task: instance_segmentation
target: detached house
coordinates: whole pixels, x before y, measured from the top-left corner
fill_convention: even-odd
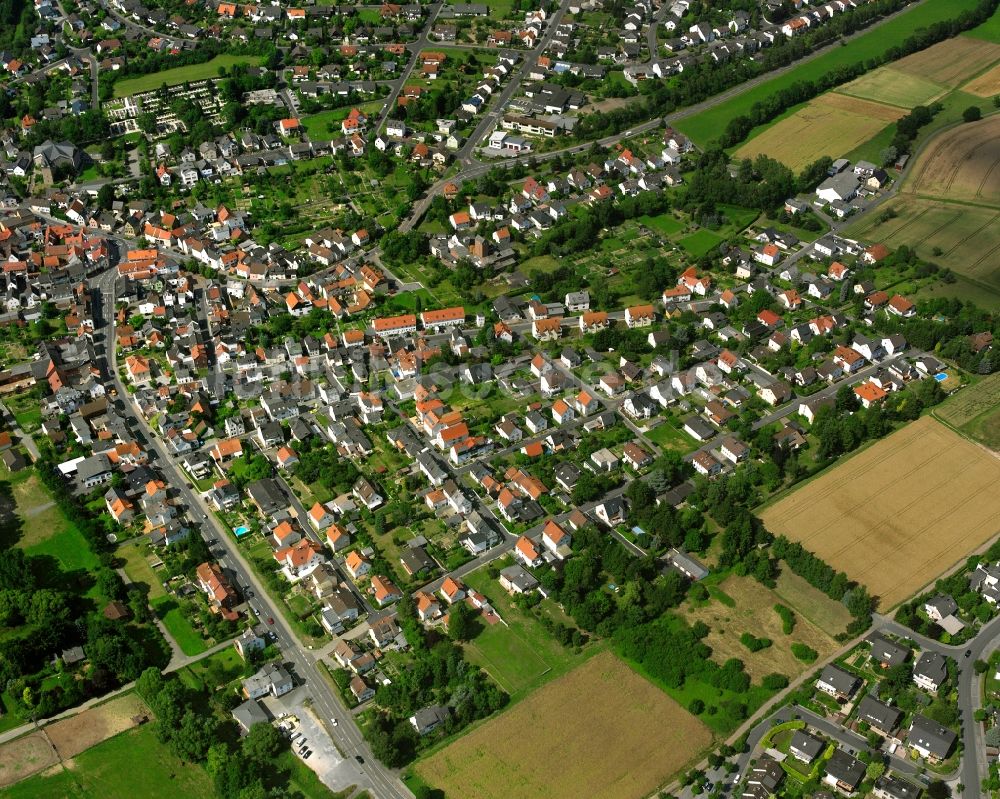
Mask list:
[[[837,699],[846,700],[851,698],[861,685],[861,679],[833,665],[829,665],[824,668],[816,682],[816,688]]]

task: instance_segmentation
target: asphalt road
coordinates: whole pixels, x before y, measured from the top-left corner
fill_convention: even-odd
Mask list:
[[[214,538],[227,552],[222,559],[240,587],[250,587],[256,595],[247,603],[257,610],[277,637],[277,644],[299,679],[305,682],[324,725],[345,758],[344,768],[351,771],[350,782],[368,790],[381,799],[405,799],[411,795],[394,771],[385,767],[373,757],[352,716],[320,673],[314,654],[300,644],[271,600],[264,586],[246,560],[227,529],[221,525],[203,498],[191,489],[187,479],[128,399],[129,395],[117,372],[113,318],[115,295],[116,270],[112,268],[92,282],[100,291],[105,336],[95,340],[95,347],[103,344],[104,352],[98,354],[98,360],[119,394],[115,402],[120,413],[131,418],[134,427],[146,440],[151,456],[172,487],[177,490],[194,518],[201,512],[202,534]],[[362,756],[365,764],[357,764],[354,756]],[[331,722],[335,717],[339,722],[336,727]]]

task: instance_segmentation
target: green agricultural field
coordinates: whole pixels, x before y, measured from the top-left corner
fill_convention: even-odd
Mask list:
[[[988,21],[962,34],[965,36],[995,43],[1000,43],[1000,12],[996,12]]]
[[[995,374],[980,380],[956,393],[935,409],[933,415],[950,426],[957,429],[994,450],[1000,450],[1000,374]]]
[[[815,79],[837,68],[862,62],[885,53],[889,48],[897,46],[919,28],[928,26],[940,21],[953,18],[963,11],[975,8],[978,0],[927,0],[914,6],[873,30],[866,32],[854,39],[846,46],[833,48],[810,60],[796,64],[794,68],[774,78],[740,93],[723,103],[688,117],[676,119],[673,124],[698,144],[704,146],[718,136],[733,117],[747,114],[754,104],[799,81]]]
[[[698,231],[679,240],[680,246],[690,254],[695,257],[701,257],[719,246],[723,241],[722,237],[708,230],[698,230]]]
[[[909,74],[891,67],[887,67],[872,71],[838,89],[839,94],[871,100],[910,109],[917,105],[926,104],[937,99],[947,92],[948,88],[921,76]]]
[[[189,763],[184,763],[158,741],[151,724],[118,735],[47,771],[4,789],[4,799],[132,799],[137,796],[146,799],[173,799],[179,795],[189,799],[213,799],[215,795],[211,780],[202,767]]]
[[[596,645],[587,645],[581,654],[575,654],[573,649],[561,645],[550,635],[531,611],[524,611],[517,607],[495,579],[491,578],[487,569],[480,569],[465,577],[465,583],[487,596],[503,621],[492,625],[484,623],[478,635],[464,647],[471,661],[486,670],[497,683],[515,699],[521,698],[536,688],[570,671],[601,648]],[[570,627],[573,623],[549,599],[538,606],[540,612]]]
[[[866,160],[873,163],[877,163],[881,161],[883,151],[890,146],[896,134],[896,123],[891,123],[865,142],[842,156],[853,163],[859,160]]]
[[[133,78],[117,81],[115,87],[114,98],[120,98],[157,89],[164,84],[174,86],[189,82],[219,77],[219,69],[223,67],[227,69],[238,64],[259,65],[262,59],[258,56],[244,55],[219,55],[207,62],[183,66]]]
[[[204,640],[194,628],[173,597],[165,596],[150,601],[150,604],[157,616],[162,622],[185,655],[191,656],[200,654],[208,648]]]
[[[1000,211],[991,208],[938,201],[905,195],[895,198],[885,205],[879,213],[871,214],[848,228],[845,234],[869,241],[878,241],[892,248],[905,244],[915,249],[921,257],[948,268],[995,295],[1000,295],[1000,271],[996,267],[996,254],[1000,249]],[[886,209],[897,214],[892,218],[882,221]]]
[[[647,227],[655,231],[665,238],[669,238],[681,232],[685,229],[685,224],[668,212],[654,217],[646,215],[639,218],[639,221]]]

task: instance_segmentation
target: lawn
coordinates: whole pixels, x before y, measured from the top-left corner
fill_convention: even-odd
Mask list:
[[[143,545],[136,543],[128,542],[118,548],[116,555],[125,561],[124,568],[126,574],[131,582],[147,586],[149,590],[148,596],[150,601],[167,595],[160,578],[149,564],[148,558],[149,554]]]
[[[518,608],[496,580],[492,579],[486,569],[480,569],[466,576],[465,582],[488,597],[502,620],[499,624],[491,625],[484,623],[478,635],[464,647],[471,661],[483,667],[503,689],[516,699],[545,683],[573,669],[596,651],[597,644],[589,645],[579,654],[557,642],[531,613]],[[572,624],[549,599],[537,606],[563,624]]]
[[[755,210],[733,205],[719,204],[716,209],[725,215],[727,222],[723,229],[730,230],[734,233],[740,232],[756,221],[759,215],[759,211]]]
[[[927,415],[836,466],[759,513],[770,532],[787,536],[866,587],[886,611],[903,601],[996,534],[996,520],[1000,514],[1000,462],[984,450],[958,435]]]
[[[482,725],[415,765],[418,776],[450,797],[474,796],[478,799],[569,799],[582,796],[621,799],[649,795],[701,754],[711,742],[711,734],[704,725],[609,652],[604,652],[533,694],[530,698]]]
[[[185,667],[177,673],[180,679],[192,689],[213,691],[222,686],[240,677],[243,673],[244,663],[234,647],[229,647],[197,661]]]
[[[542,255],[530,258],[524,261],[520,265],[520,269],[525,275],[529,274],[533,271],[538,271],[544,273],[554,272],[562,265],[557,259],[549,255]]]
[[[694,233],[687,236],[679,240],[679,245],[694,257],[701,257],[719,246],[724,241],[720,236],[708,230],[699,230]]]
[[[169,596],[164,596],[149,602],[151,607],[167,629],[171,636],[185,654],[191,656],[200,654],[205,651],[208,647],[202,637],[192,625],[174,598]]]
[[[219,77],[219,68],[229,68],[238,64],[260,65],[262,58],[258,56],[244,55],[219,55],[204,63],[187,65],[115,82],[114,98],[120,98],[157,89],[162,85],[173,86],[189,82]]]
[[[22,535],[19,543],[28,555],[46,555],[58,560],[64,571],[71,572],[79,570],[90,571],[98,567],[99,562],[76,525],[56,506],[51,495],[34,473],[28,472],[26,478],[14,480],[12,488],[18,515],[23,522]]]
[[[672,426],[669,421],[664,421],[652,430],[643,434],[648,439],[662,448],[671,449],[684,454],[697,448],[699,444],[693,441],[688,435]]]
[[[647,227],[655,231],[660,234],[665,238],[669,238],[681,232],[685,229],[685,224],[674,217],[671,213],[667,212],[653,217],[646,215],[640,217],[639,221]]]
[[[189,799],[214,799],[215,793],[211,780],[202,767],[187,762],[183,763],[166,747],[158,742],[152,726],[146,725],[116,736],[47,771],[4,789],[4,799],[132,799],[137,796],[146,799],[173,799],[179,795]]]
[[[877,28],[862,34],[843,47],[835,47],[808,61],[796,64],[794,68],[770,80],[739,93],[725,102],[696,114],[674,121],[674,125],[700,145],[704,145],[716,138],[733,117],[747,114],[753,105],[798,82],[815,79],[838,68],[863,62],[885,53],[911,36],[916,29],[929,26],[937,22],[954,18],[963,11],[973,9],[977,4],[977,0],[926,0],[926,2],[913,6]]]
[[[339,108],[323,111],[301,118],[300,123],[305,128],[311,139],[325,139],[341,133],[340,123],[346,118],[354,106],[346,105]],[[381,110],[383,103],[379,101],[373,101],[356,106],[369,115],[376,114]]]

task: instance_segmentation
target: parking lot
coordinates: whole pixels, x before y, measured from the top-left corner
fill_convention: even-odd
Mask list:
[[[340,791],[357,784],[362,779],[358,764],[352,759],[343,758],[329,735],[312,710],[304,704],[307,692],[304,686],[299,686],[289,693],[277,698],[269,696],[262,700],[274,717],[279,719],[285,712],[299,719],[291,734],[299,733],[299,737],[290,744],[296,753],[303,742],[312,753],[304,762],[315,772],[323,783],[333,791]]]

